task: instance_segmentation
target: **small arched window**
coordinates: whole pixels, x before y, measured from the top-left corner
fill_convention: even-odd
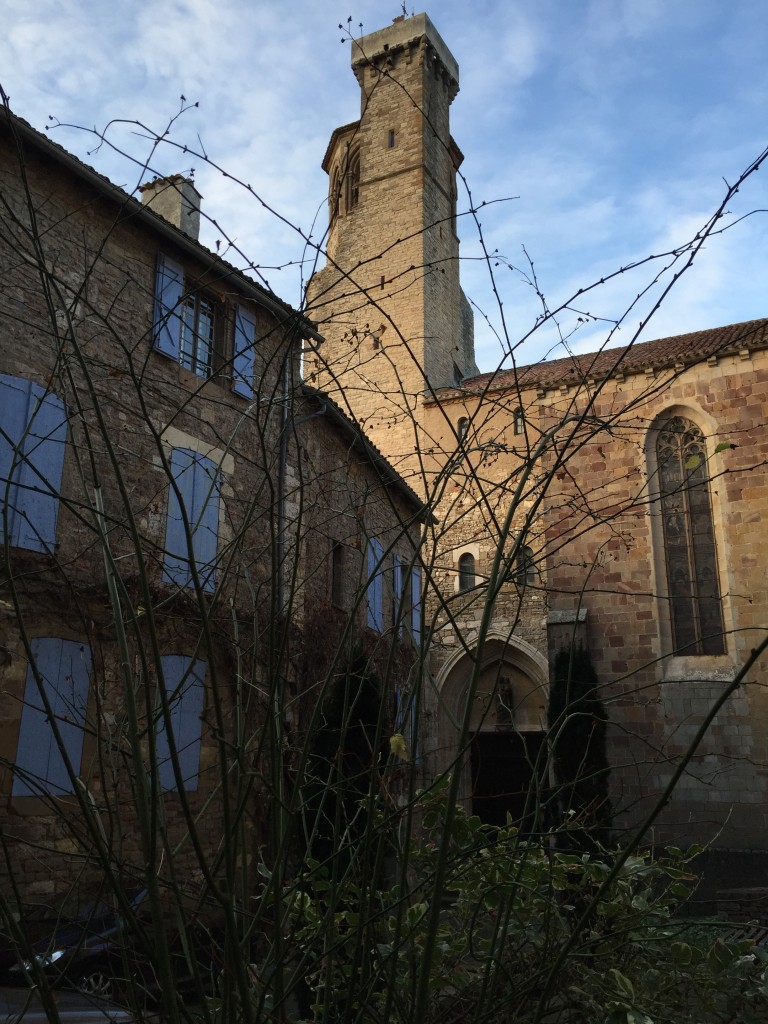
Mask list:
[[[468,591],[474,588],[476,580],[475,571],[475,559],[473,554],[466,552],[460,556],[458,564],[459,568],[459,591],[463,593]]]
[[[469,420],[465,417],[461,417],[457,423],[457,435],[459,443],[463,443],[467,437],[469,426]]]
[[[726,653],[713,522],[707,471],[706,446],[701,430],[694,422],[677,415],[663,423],[658,432],[656,448],[665,562],[666,567],[672,641],[675,652],[682,655],[713,655]]]
[[[360,149],[350,150],[347,168],[346,181],[346,189],[345,204],[348,212],[358,205],[359,200],[360,180]]]
[[[533,549],[527,546],[521,546],[518,552],[517,556],[515,578],[515,582],[520,586],[535,584],[537,575]]]
[[[525,416],[522,407],[518,407],[514,412],[513,429],[515,435],[522,435],[525,430]]]

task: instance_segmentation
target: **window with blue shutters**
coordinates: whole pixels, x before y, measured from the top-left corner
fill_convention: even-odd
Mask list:
[[[228,354],[220,351],[222,317],[220,304],[212,297],[189,285],[181,265],[166,255],[159,253],[156,276],[153,339],[154,348],[204,379],[209,378],[227,366],[231,366],[231,385],[234,392],[246,398],[253,398],[256,336],[256,316],[242,304],[234,307],[234,334],[231,364],[228,360]]]
[[[183,268],[168,256],[159,253],[158,259],[155,291],[154,348],[204,379],[210,377],[215,370],[216,342],[218,327],[217,306],[213,299],[198,291],[186,287]]]
[[[367,600],[367,626],[379,632],[383,632],[383,626],[384,617],[383,613],[384,605],[382,559],[383,549],[381,543],[372,537],[368,542],[367,551],[367,564],[368,582],[366,594]]]
[[[61,399],[29,380],[0,374],[0,510],[4,514],[0,523],[0,543],[35,551],[50,551],[54,548],[67,432],[66,410]]]
[[[155,759],[158,785],[162,791],[179,790],[179,780],[184,791],[196,791],[198,787],[202,731],[202,715],[204,704],[206,666],[204,662],[180,655],[161,656],[162,677],[158,683],[163,700],[159,698],[155,734]]]
[[[71,794],[74,790],[73,777],[80,774],[91,668],[91,650],[86,644],[57,638],[41,637],[31,640],[32,663],[27,671],[12,790],[13,797]]]
[[[219,505],[219,469],[213,461],[190,449],[174,448],[171,453],[170,464],[172,479],[169,490],[165,545],[163,580],[181,587],[193,587],[193,567],[197,570],[202,588],[208,592],[215,589],[215,567],[218,543]]]

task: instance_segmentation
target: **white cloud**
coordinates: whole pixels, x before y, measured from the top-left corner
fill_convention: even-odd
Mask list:
[[[713,210],[723,190],[722,175],[731,180],[762,145],[768,66],[760,58],[767,35],[762,2],[745,0],[723,12],[719,0],[595,0],[577,5],[545,0],[531,6],[481,0],[470,9],[458,0],[442,0],[429,15],[461,65],[461,90],[453,107],[453,132],[466,157],[464,167],[476,202],[518,195],[517,201],[483,207],[480,216],[487,245],[519,263],[526,244],[548,299],[555,304],[596,278],[682,236]],[[160,133],[178,109],[180,94],[201,105],[180,117],[168,141],[158,151],[130,125],[112,125],[109,140],[139,160],[135,164],[104,146],[94,153],[95,137],[59,128],[52,137],[114,179],[132,189],[150,152],[154,169],[163,173],[195,167],[206,210],[259,264],[274,265],[302,259],[304,241],[289,224],[308,230],[318,212],[317,237],[325,225],[324,199],[327,181],[319,165],[331,130],[359,115],[359,93],[349,67],[349,43],[339,43],[349,10],[298,0],[287,7],[279,0],[118,0],[109,5],[93,0],[4,0],[5,32],[0,38],[0,75],[16,111],[42,129],[49,113],[65,121],[102,128],[111,118],[136,118]],[[707,246],[698,270],[681,282],[655,320],[654,335],[766,313],[762,283],[768,274],[765,219],[756,217]],[[541,309],[534,292],[503,266],[496,271],[506,318],[515,338],[529,331]],[[500,329],[501,319],[471,232],[464,223],[465,289]],[[647,281],[646,272],[623,276],[583,299],[594,315],[617,317]],[[211,159],[248,183],[288,224],[182,147],[198,148],[201,141]],[[357,0],[352,24],[373,32],[394,14],[376,0]],[[754,207],[768,208],[761,174],[732,203],[734,218]],[[269,271],[270,283],[290,301],[301,301],[299,273]],[[477,316],[481,360],[494,363],[498,346]],[[533,361],[548,349],[555,336],[538,332],[527,348]],[[571,343],[602,336],[582,327]],[[205,228],[203,239],[213,244],[218,233]]]

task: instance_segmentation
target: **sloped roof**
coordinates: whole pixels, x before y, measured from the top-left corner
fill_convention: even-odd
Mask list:
[[[443,389],[458,395],[467,391],[474,393],[489,390],[546,388],[593,379],[602,379],[619,373],[630,374],[696,364],[713,357],[768,347],[768,318],[755,320],[594,352],[478,375],[463,381],[460,388]]]
[[[7,106],[0,108],[0,128],[7,131],[21,143],[30,145],[96,189],[107,198],[117,202],[146,223],[149,228],[163,235],[194,258],[226,273],[228,279],[239,291],[279,316],[295,322],[304,335],[319,341],[323,340],[309,320],[270,290],[264,287],[195,239],[191,238],[152,209],[130,195],[119,186],[42,133],[33,128],[28,122],[14,114]]]
[[[430,517],[429,511],[423,502],[367,436],[359,425],[347,415],[335,401],[326,393],[305,383],[301,388],[302,395],[316,404],[318,408],[349,441],[352,447],[370,462],[382,484],[396,492],[412,506],[420,521],[427,521]]]

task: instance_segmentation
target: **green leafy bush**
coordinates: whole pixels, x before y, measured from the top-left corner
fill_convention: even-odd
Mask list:
[[[755,1024],[768,1018],[767,955],[747,942],[726,942],[704,929],[694,930],[677,916],[695,881],[687,866],[688,856],[674,849],[657,858],[646,852],[615,862],[609,854],[565,853],[553,834],[535,842],[522,837],[513,826],[490,829],[458,808],[449,808],[441,790],[420,796],[420,823],[398,866],[391,866],[398,879],[387,889],[376,889],[350,867],[343,879],[330,882],[324,868],[314,862],[285,894],[286,922],[294,954],[309,985],[312,1019],[436,1024],[464,1021],[588,1024],[701,1024],[705,1021]],[[395,832],[402,823],[384,806],[373,828]]]

